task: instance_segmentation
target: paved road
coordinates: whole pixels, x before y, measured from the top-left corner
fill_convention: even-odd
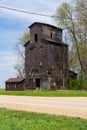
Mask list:
[[[39,97],[17,96],[6,96],[0,95],[0,107],[4,107],[12,109],[22,110],[29,111],[44,113],[55,114],[60,115],[64,115],[76,117],[80,117],[85,118],[87,119],[87,98],[85,97]]]

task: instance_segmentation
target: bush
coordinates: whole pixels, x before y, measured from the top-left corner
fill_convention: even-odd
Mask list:
[[[87,90],[87,80],[82,78],[78,78],[80,79],[74,79],[70,81],[67,87],[69,90]]]
[[[70,81],[67,87],[68,89],[73,90],[78,90],[80,85],[77,79],[74,79]]]
[[[82,88],[85,90],[87,90],[87,80],[85,79],[83,79],[82,84]]]

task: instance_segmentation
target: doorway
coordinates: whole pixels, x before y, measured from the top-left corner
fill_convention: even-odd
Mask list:
[[[36,79],[36,88],[40,88],[40,79],[38,79],[40,78]]]

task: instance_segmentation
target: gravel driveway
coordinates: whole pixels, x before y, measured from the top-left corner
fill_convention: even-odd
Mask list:
[[[87,119],[87,98],[85,97],[39,97],[23,96],[6,96],[0,95],[0,107],[3,108],[7,108],[15,110],[20,110],[33,112],[44,113],[54,114],[59,115],[63,115],[75,117],[79,117]]]

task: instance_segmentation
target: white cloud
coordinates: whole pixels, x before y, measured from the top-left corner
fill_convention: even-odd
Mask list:
[[[8,29],[10,30],[1,29],[0,32],[0,49],[1,51],[3,47],[3,51],[11,51],[12,49],[12,52],[15,48],[17,42],[18,43],[19,42],[19,38],[21,38],[24,32],[22,31],[14,30],[14,27],[13,30]]]
[[[1,55],[0,60],[0,66],[3,68],[0,68],[0,69],[4,68],[4,70],[6,66],[13,65],[15,63],[16,57],[16,56],[12,54],[14,53],[8,52],[1,52],[0,55]]]
[[[5,81],[9,78],[14,77],[15,77],[15,73],[14,66],[16,62],[17,59],[15,49],[17,41],[18,43],[18,38],[20,38],[23,33],[23,32],[21,33],[20,31],[4,30],[0,30],[0,87],[5,87],[4,82]]]
[[[16,61],[16,57],[13,53],[9,52],[0,52],[0,81],[1,79],[0,83],[0,87],[4,87],[4,83],[8,78],[13,77],[15,76],[14,65]]]

